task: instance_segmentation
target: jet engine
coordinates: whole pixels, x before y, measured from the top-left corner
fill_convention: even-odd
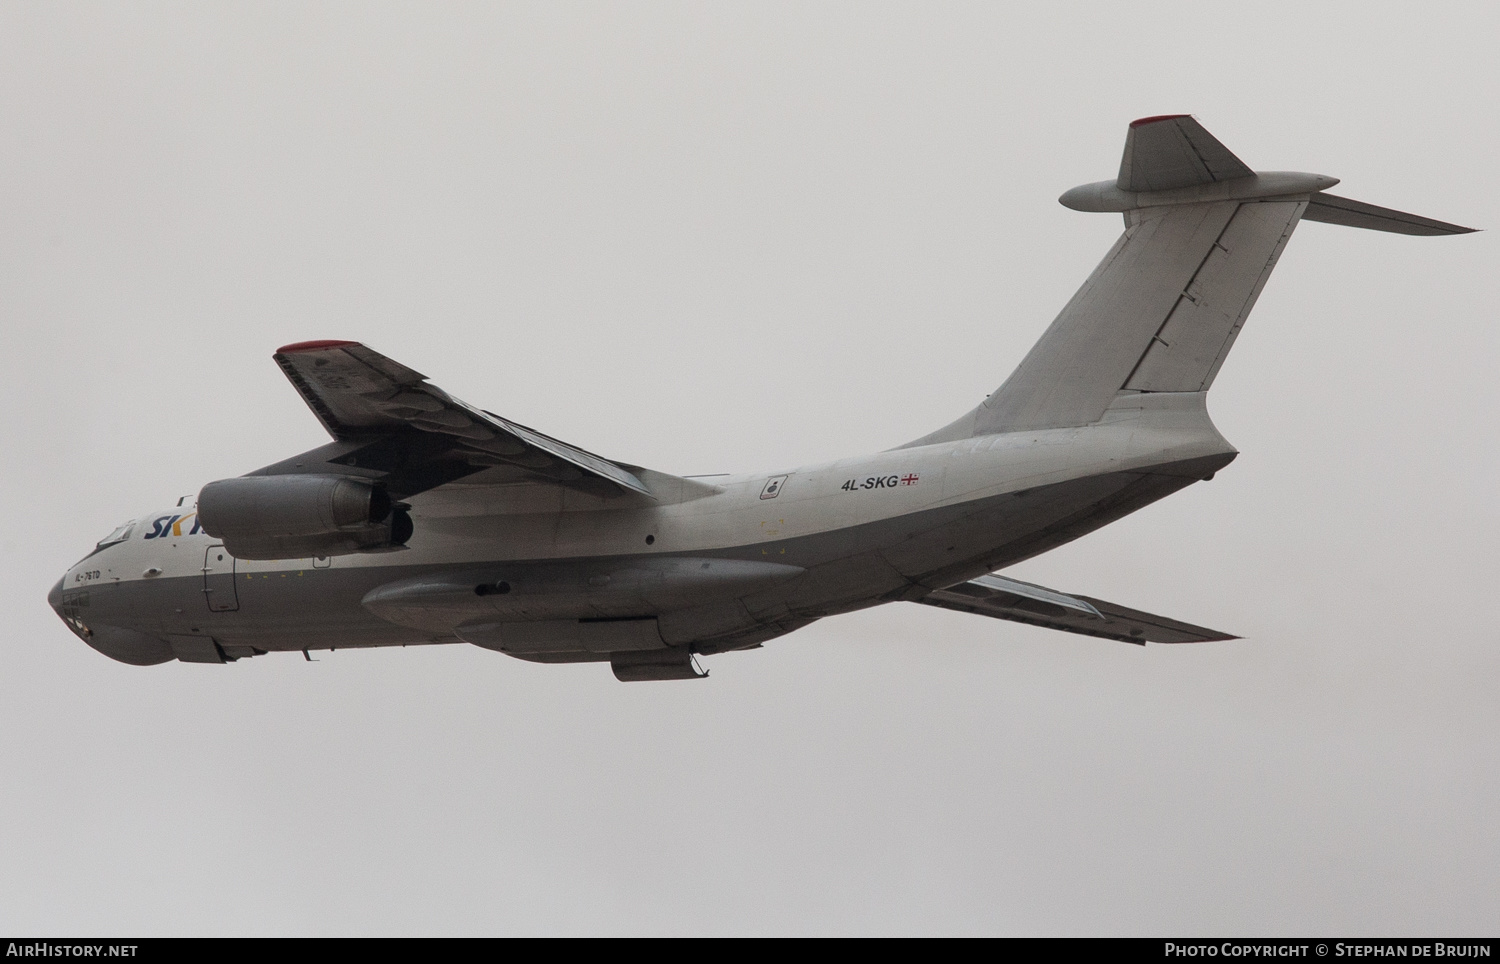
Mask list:
[[[384,488],[363,480],[327,475],[244,476],[210,483],[199,492],[198,517],[206,533],[222,540],[227,550],[238,559],[264,560],[314,557],[401,549],[414,530],[406,506],[393,502]]]

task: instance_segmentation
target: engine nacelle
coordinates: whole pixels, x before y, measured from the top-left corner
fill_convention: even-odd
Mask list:
[[[328,475],[245,476],[209,483],[199,492],[198,517],[206,533],[222,540],[227,550],[236,558],[258,560],[301,558],[388,550],[402,547],[412,534],[412,524],[404,506],[394,505],[385,490],[367,481]]]

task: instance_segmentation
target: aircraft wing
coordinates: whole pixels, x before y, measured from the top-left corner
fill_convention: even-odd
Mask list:
[[[1027,583],[992,574],[934,592],[919,601],[927,605],[1024,623],[1059,630],[1143,645],[1147,642],[1180,643],[1230,640],[1238,637],[1084,596],[1072,596]]]
[[[650,490],[632,469],[467,404],[428,382],[425,376],[354,341],[311,341],[284,346],[272,356],[336,442],[306,455],[260,470],[257,475],[319,470],[310,463],[326,462],[328,466],[383,479],[394,496],[404,497],[489,468],[511,466],[528,481],[567,483],[593,479],[619,490],[653,496]]]

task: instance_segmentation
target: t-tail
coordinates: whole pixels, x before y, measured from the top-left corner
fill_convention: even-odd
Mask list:
[[[1300,219],[1412,235],[1451,235],[1475,230],[1328,194],[1338,178],[1297,172],[1254,172],[1188,114],[1142,118],[1130,124],[1118,178],[1073,188],[1060,197],[1061,204],[1078,211],[1123,213],[1125,232],[1006,382],[964,418],[910,445],[920,445],[982,435],[1088,425],[1098,421],[1118,395],[1132,393],[1200,393],[1208,390]]]

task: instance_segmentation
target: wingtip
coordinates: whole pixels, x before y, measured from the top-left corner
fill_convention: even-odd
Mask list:
[[[276,354],[289,354],[323,349],[353,346],[360,344],[359,342],[342,340],[312,340],[285,345],[276,350]]]

